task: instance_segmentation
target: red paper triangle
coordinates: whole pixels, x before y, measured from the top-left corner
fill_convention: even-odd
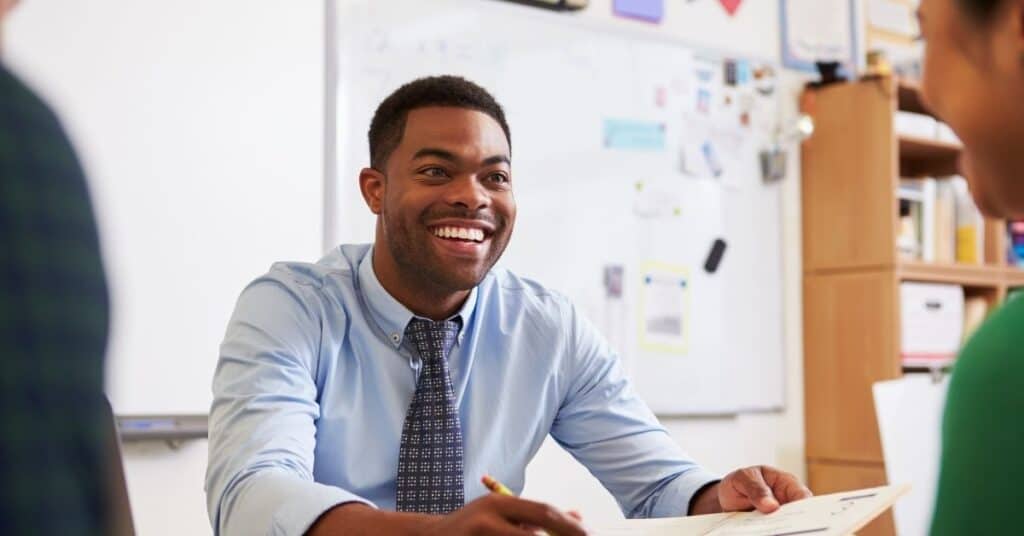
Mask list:
[[[738,9],[740,5],[742,0],[720,0],[720,2],[731,17]]]

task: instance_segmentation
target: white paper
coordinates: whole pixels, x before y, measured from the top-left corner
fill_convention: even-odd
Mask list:
[[[786,24],[787,32],[786,49],[793,58],[800,62],[811,63],[820,60],[833,60],[841,62],[847,62],[854,57],[854,52],[851,48],[852,31],[850,6],[848,0],[783,0],[786,4]],[[837,11],[843,15],[837,17]]]
[[[640,346],[646,350],[672,354],[686,354],[689,334],[689,290],[690,282],[687,270],[683,267],[651,261],[643,264],[640,285],[640,322]]]
[[[908,375],[901,379],[875,383],[873,389],[876,410],[888,482],[909,482],[913,488],[910,494],[893,507],[897,533],[909,535],[927,534],[933,512],[939,464],[941,435],[941,421],[948,385],[948,375],[936,384],[929,374]]]
[[[767,515],[756,512],[747,512],[655,520],[631,520],[616,522],[590,531],[597,536],[750,536],[812,534],[816,536],[846,536],[858,530],[882,513],[910,488],[906,485],[878,487],[820,496],[784,505],[778,511]]]
[[[871,27],[911,39],[917,36],[919,30],[914,13],[914,8],[907,4],[891,0],[870,0],[867,7],[868,22]]]

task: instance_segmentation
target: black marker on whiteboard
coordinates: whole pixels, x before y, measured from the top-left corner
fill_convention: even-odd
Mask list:
[[[727,245],[725,241],[721,239],[716,239],[713,243],[704,266],[705,271],[709,273],[713,273],[717,270],[725,251]]]

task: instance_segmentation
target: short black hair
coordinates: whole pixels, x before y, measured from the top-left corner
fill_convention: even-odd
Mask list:
[[[989,22],[999,7],[1003,4],[1003,0],[958,0],[960,5],[971,17],[980,22]]]
[[[431,106],[454,107],[472,109],[489,115],[502,127],[511,148],[510,130],[502,108],[490,93],[478,85],[462,77],[449,75],[420,78],[403,85],[383,100],[376,110],[370,125],[368,136],[371,167],[381,172],[384,168],[387,160],[401,141],[406,123],[408,113],[412,110]]]

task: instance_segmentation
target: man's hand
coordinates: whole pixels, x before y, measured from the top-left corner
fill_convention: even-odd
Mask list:
[[[537,530],[543,530],[559,536],[585,536],[586,532],[579,522],[579,516],[574,513],[564,513],[548,505],[515,497],[492,493],[475,500],[464,507],[446,516],[440,517],[424,531],[423,535],[489,535],[534,536]]]
[[[763,513],[772,513],[783,504],[811,497],[813,493],[792,474],[767,466],[757,466],[737,470],[729,474],[719,483],[703,490],[692,501],[691,514],[757,510]]]
[[[337,506],[324,514],[307,533],[307,536],[338,536],[379,534],[421,536],[448,535],[470,535],[535,536],[537,530],[545,530],[550,534],[561,536],[585,536],[586,532],[580,523],[580,516],[574,512],[564,513],[548,505],[511,496],[488,494],[445,516],[436,516],[380,511],[358,503],[350,503]]]

